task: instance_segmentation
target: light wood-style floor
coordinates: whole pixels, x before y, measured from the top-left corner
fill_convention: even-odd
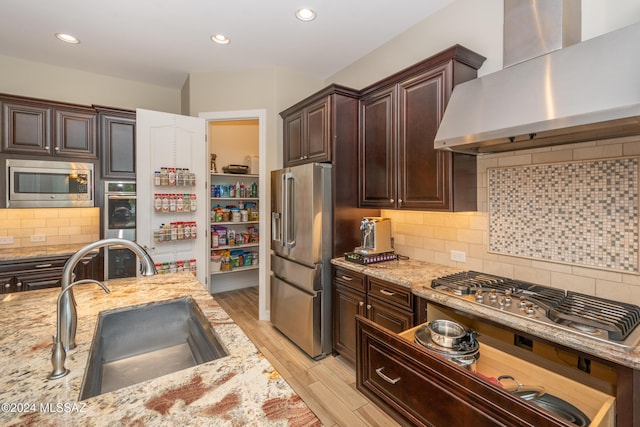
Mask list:
[[[268,322],[258,320],[258,287],[214,294],[215,298],[289,384],[307,404],[325,426],[343,426],[347,427],[370,426],[399,426],[396,422],[355,389],[355,371],[339,357],[329,356],[319,361],[313,360],[300,350]]]

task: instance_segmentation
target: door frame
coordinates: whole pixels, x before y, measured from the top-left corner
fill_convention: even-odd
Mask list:
[[[259,147],[259,193],[260,197],[259,204],[259,227],[261,235],[258,251],[259,257],[259,320],[270,320],[270,315],[267,284],[269,268],[268,268],[269,259],[267,251],[268,245],[268,234],[267,232],[269,224],[267,223],[268,211],[267,186],[268,188],[267,157],[266,109],[257,109],[255,110],[242,110],[230,111],[208,112],[199,113],[198,117],[205,119],[206,123],[207,135],[208,135],[209,122],[216,121],[249,120],[254,119],[258,119]],[[210,153],[207,153],[207,158],[209,158]]]

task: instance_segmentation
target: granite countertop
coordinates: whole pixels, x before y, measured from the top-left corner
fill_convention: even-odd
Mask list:
[[[11,261],[48,256],[67,255],[71,256],[84,246],[86,246],[86,243],[80,243],[78,244],[52,245],[15,248],[4,248],[0,249],[0,261]]]
[[[437,264],[413,260],[403,260],[383,262],[367,265],[360,265],[347,261],[342,258],[336,258],[331,261],[333,265],[392,282],[399,285],[411,288],[413,294],[432,302],[481,318],[489,318],[494,322],[541,338],[634,369],[640,369],[640,343],[630,350],[625,349],[615,345],[587,338],[578,334],[572,333],[552,324],[547,324],[514,315],[507,312],[498,311],[490,307],[474,303],[431,288],[431,281],[435,278],[464,271],[460,269]]]
[[[104,283],[112,290],[108,296],[96,285],[81,285],[74,289],[78,310],[77,347],[67,353],[66,366],[70,371],[69,375],[57,380],[46,379],[52,369],[51,361],[52,337],[55,333],[57,288],[3,295],[0,304],[4,316],[0,328],[0,361],[3,371],[0,381],[0,425],[82,426],[135,425],[139,426],[162,425],[273,426],[317,426],[320,421],[191,273],[184,273],[108,281]],[[109,309],[172,299],[190,295],[205,314],[229,356],[79,402],[80,390],[98,313]]]

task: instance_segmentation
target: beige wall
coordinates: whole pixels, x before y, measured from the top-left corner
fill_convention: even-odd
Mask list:
[[[479,71],[479,77],[502,69],[502,50],[503,0],[458,0],[429,17],[325,80],[342,84],[358,89],[366,86],[392,73],[426,58],[455,44],[460,44],[488,58]],[[603,0],[582,0],[582,38],[587,39],[622,27],[640,21],[640,3],[636,0],[618,0],[614,2]]]
[[[40,209],[0,209],[0,237],[13,237],[14,244],[0,245],[0,249],[11,248],[16,248],[85,243],[90,243],[100,238],[100,208],[44,208]],[[31,235],[45,235],[45,242],[31,242]]]
[[[42,63],[23,60],[0,55],[0,93],[4,93],[87,105],[94,104],[129,109],[142,108],[174,113],[180,113],[180,90],[157,86],[85,72],[73,69],[53,66]]]
[[[259,135],[258,120],[235,120],[233,121],[213,121],[209,122],[209,145],[210,153],[216,154],[216,165],[219,172],[223,172],[222,168],[227,165],[233,164],[248,165],[247,155],[259,156]]]
[[[192,73],[183,91],[188,90],[188,96],[183,94],[183,99],[189,99],[188,110],[190,115],[196,116],[200,113],[213,112],[264,109],[266,113],[267,152],[266,163],[268,171],[282,167],[282,124],[279,112],[283,110],[324,86],[323,81],[281,69],[271,68],[264,69],[238,70],[228,72],[206,73]]]

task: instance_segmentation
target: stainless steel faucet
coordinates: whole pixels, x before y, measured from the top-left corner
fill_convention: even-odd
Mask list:
[[[65,366],[66,352],[60,339],[62,326],[61,323],[61,316],[63,308],[63,302],[64,298],[72,289],[72,287],[82,284],[93,283],[99,285],[106,293],[110,293],[110,290],[102,283],[96,280],[90,279],[83,279],[70,284],[61,291],[57,299],[57,325],[56,334],[53,338],[53,349],[51,359],[53,369],[51,373],[47,378],[51,380],[62,378],[70,372]]]
[[[143,275],[148,276],[157,274],[154,262],[145,250],[135,242],[118,238],[110,238],[99,240],[87,245],[75,253],[66,263],[63,270],[61,285],[62,289],[59,298],[61,298],[61,317],[58,318],[59,327],[58,334],[58,339],[67,351],[76,347],[75,339],[77,328],[77,315],[76,304],[73,292],[70,288],[73,281],[73,272],[80,260],[90,252],[102,247],[115,246],[123,246],[133,251],[141,261],[141,271]]]

